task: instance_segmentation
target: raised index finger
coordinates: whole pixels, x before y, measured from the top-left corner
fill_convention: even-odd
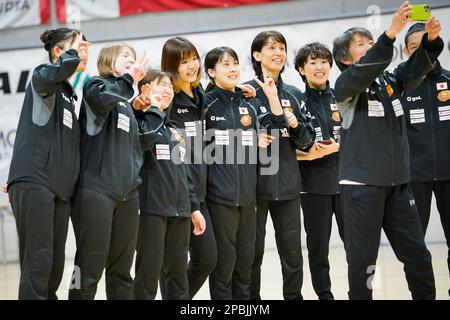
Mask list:
[[[258,84],[258,85],[262,87],[264,84],[265,83],[261,82],[256,76],[255,80]]]

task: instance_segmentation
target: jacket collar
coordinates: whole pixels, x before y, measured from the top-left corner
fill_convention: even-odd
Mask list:
[[[63,82],[64,84],[65,85],[70,97],[71,97],[75,100],[79,99],[78,98],[78,97],[73,87],[69,81],[67,80],[66,80]]]
[[[331,95],[332,93],[329,83],[329,81],[327,81],[325,89],[316,89],[312,88],[306,83],[305,88],[306,86],[305,93],[306,95],[311,97],[318,98],[322,97],[326,95]]]
[[[201,108],[204,104],[204,93],[203,89],[200,85],[193,89],[194,99],[194,100],[185,93],[186,92],[181,91],[175,94],[173,99],[173,103],[180,106],[185,107]],[[198,102],[199,103],[194,103],[194,101]]]
[[[276,83],[277,89],[279,89],[283,87],[284,83],[283,78],[282,80],[281,72],[278,78],[275,83]],[[258,77],[259,80],[263,82],[264,82],[263,76],[261,73]],[[254,81],[256,86],[260,87],[259,86],[256,82],[257,81]]]
[[[166,125],[170,120],[169,116],[168,118],[168,113],[170,106],[166,110],[162,111],[157,107],[155,106],[151,106],[151,108],[145,112],[149,113],[153,113],[157,115],[163,119],[163,123]]]
[[[213,93],[221,99],[227,102],[234,101],[232,102],[239,100],[243,98],[243,94],[241,89],[237,87],[235,88],[235,92],[230,91],[222,89],[217,86],[216,85],[212,91]]]

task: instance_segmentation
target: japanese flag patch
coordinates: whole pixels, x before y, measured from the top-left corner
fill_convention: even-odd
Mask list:
[[[437,90],[447,90],[448,88],[447,82],[439,82],[441,83],[436,83],[436,86]]]
[[[239,113],[242,114],[249,114],[248,111],[248,109],[244,107],[239,107]]]
[[[290,100],[286,99],[281,99],[281,103],[283,107],[290,107],[291,105]]]

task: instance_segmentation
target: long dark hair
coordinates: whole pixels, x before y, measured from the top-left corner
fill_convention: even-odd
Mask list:
[[[277,31],[263,31],[258,34],[253,40],[251,46],[251,52],[250,52],[253,68],[256,75],[260,78],[262,78],[262,73],[261,62],[257,61],[253,56],[254,51],[261,52],[262,48],[267,44],[270,39],[272,39],[277,42],[284,44],[287,52],[287,41],[281,33]],[[284,71],[285,67],[283,65],[282,71],[281,69],[280,74]]]

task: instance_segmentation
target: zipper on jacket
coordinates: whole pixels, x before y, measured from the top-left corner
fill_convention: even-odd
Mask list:
[[[279,170],[274,177],[275,177],[275,188],[274,197],[277,202],[279,199],[278,194],[279,196],[278,188],[279,190],[279,185],[278,181],[280,174]],[[278,142],[279,144],[279,148],[278,159],[279,167],[281,164],[281,145],[283,137],[281,132],[280,129],[277,129],[279,134]],[[278,85],[277,86],[277,90],[279,93],[283,92],[279,89],[282,89],[280,84]],[[282,106],[281,98],[279,94],[280,105],[281,104]],[[268,99],[266,99],[268,103],[267,104],[270,110],[270,106],[269,104]],[[283,116],[284,114],[284,109],[283,111]],[[289,130],[289,125],[287,129]],[[272,157],[272,153],[271,151],[271,155]],[[280,169],[281,168],[277,169],[280,170]]]
[[[75,148],[72,148],[72,159],[70,173],[69,178],[71,183],[73,182],[74,176],[75,158]],[[71,97],[72,104],[73,108],[73,110],[75,110],[75,106],[74,104],[73,97]],[[80,139],[79,143],[77,146],[78,148],[81,141],[81,132],[79,133]],[[72,116],[74,116],[74,115],[71,109]],[[72,135],[72,141],[74,137]],[[76,116],[73,118],[76,119]],[[79,164],[81,161],[81,159],[80,159]],[[64,118],[64,113],[63,116]],[[78,123],[77,124],[78,126]],[[81,158],[81,155],[80,157]],[[81,165],[80,166],[81,168]]]
[[[130,131],[129,138],[131,147],[132,146],[130,154],[130,178],[133,178],[133,160],[134,144],[132,132],[132,127],[131,129],[132,123],[132,117],[134,117],[132,110],[128,110],[128,108],[127,107],[127,111],[131,111],[130,120]],[[123,201],[125,202],[127,198],[128,194],[126,194]],[[130,186],[134,185],[133,184],[133,181],[131,181]]]
[[[236,178],[236,202],[235,204],[237,208],[239,205],[240,186],[239,167],[239,166],[236,160],[236,163],[234,164],[235,168]],[[240,105],[241,104],[235,106],[233,97],[231,97],[231,102],[232,106],[231,111],[233,119],[233,127],[236,128],[238,127],[237,120],[236,122],[235,107],[237,106],[237,110],[239,110]],[[233,140],[236,139],[235,151],[236,150],[237,152],[239,141],[237,139],[236,132],[234,132],[233,135]],[[237,154],[235,154],[235,159],[237,160]]]
[[[393,173],[392,177],[393,177],[391,184],[393,186],[395,186],[396,177],[395,175],[396,171],[395,166],[396,165],[395,158],[395,149],[393,143],[393,139],[390,139],[390,143],[392,155],[392,167]],[[393,130],[392,123],[390,120],[389,123],[390,134],[392,137]]]
[[[434,127],[433,110],[433,106],[429,106],[429,111],[431,130],[432,148],[432,152],[433,162],[432,161],[433,168],[433,180],[435,181],[437,180],[436,151],[436,145],[434,133]],[[431,97],[431,90],[430,88],[431,84],[431,80],[428,76],[424,81],[428,81],[427,89],[428,96],[426,102],[427,100],[428,102]]]
[[[168,133],[168,142],[169,146],[170,160],[175,167],[176,176],[175,191],[175,202],[176,208],[175,212],[177,217],[180,216],[179,211],[179,206],[180,208],[178,195],[179,193],[179,175],[180,165],[184,165],[184,163],[182,164],[177,165],[173,163],[173,161],[171,157],[172,151],[175,146],[175,142],[170,140],[172,136],[171,132],[167,132],[168,127],[164,126],[166,136]],[[189,211],[191,211],[190,208]]]
[[[378,90],[378,94],[385,113],[385,119],[388,121],[389,135],[391,138],[393,135],[393,123],[394,119],[397,119],[392,102],[390,98],[387,93],[383,90],[383,86],[387,86],[387,82],[384,79],[381,73],[377,78],[379,83]],[[392,175],[391,186],[395,186],[396,178],[395,172],[396,174],[395,164],[396,166],[395,157],[395,149],[393,139],[389,139],[390,142],[391,158]],[[383,102],[390,102],[393,114],[391,114],[392,119],[388,118],[390,113],[388,113]]]
[[[381,74],[378,78],[380,84],[379,85],[379,91],[381,103],[383,104],[383,101],[388,101],[391,105],[393,114],[390,115],[396,120],[397,119],[395,113],[390,97],[384,92],[383,87],[384,85],[388,85],[387,84]],[[395,187],[396,177],[396,173],[395,164],[396,166],[395,157],[395,150],[394,146],[393,139],[389,139],[390,141],[391,153],[392,171],[393,169],[392,176],[391,185]],[[388,118],[389,130],[389,134],[391,138],[393,135],[393,120],[392,120]],[[388,114],[385,109],[385,118]],[[383,107],[384,109],[384,104]]]

